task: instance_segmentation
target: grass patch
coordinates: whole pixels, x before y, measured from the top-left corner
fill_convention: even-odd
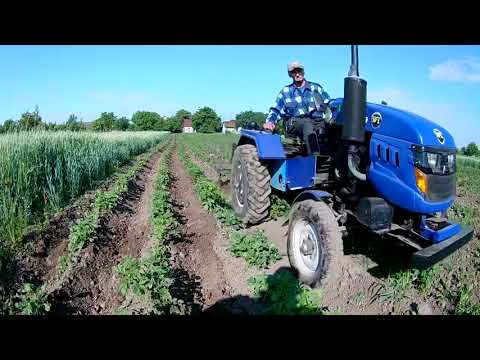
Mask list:
[[[408,297],[413,289],[414,285],[414,281],[416,280],[416,275],[414,271],[401,271],[387,277],[385,284],[385,288],[380,295],[380,297],[387,301],[398,301]]]
[[[281,218],[288,214],[290,207],[289,203],[285,200],[281,198],[274,194],[272,195],[271,196],[271,200],[270,217],[275,220],[279,218]]]
[[[403,270],[389,276],[386,280],[384,289],[380,296],[387,301],[398,301],[408,297],[412,294],[414,290],[419,291],[421,295],[426,297],[432,293],[438,285],[442,269],[441,265],[437,264],[432,267],[421,271],[414,269]]]
[[[480,209],[471,206],[455,203],[449,210],[449,216],[451,220],[456,221],[464,225],[469,225],[477,228],[480,224]]]
[[[140,258],[126,257],[115,269],[120,278],[120,284],[119,289],[121,294],[126,297],[133,296],[139,297],[143,302],[150,305],[144,311],[145,313],[162,314],[175,312],[173,308],[175,304],[175,300],[170,293],[169,289],[173,282],[173,275],[170,266],[170,257],[168,247],[159,247],[155,248],[149,256],[144,258]]]
[[[264,314],[281,315],[318,315],[325,314],[320,305],[320,296],[318,292],[307,288],[301,285],[293,274],[287,271],[283,271],[276,274],[267,276],[263,275],[250,278],[248,283],[252,288],[255,297],[256,297],[265,304]]]
[[[423,270],[416,273],[416,278],[414,282],[415,287],[421,292],[421,294],[425,296],[430,294],[433,290],[438,281],[441,274],[441,266],[437,264],[429,269]]]
[[[453,294],[453,303],[455,304],[455,308],[454,315],[480,315],[480,304],[474,302],[473,297],[473,291],[472,287],[467,285],[463,285],[460,289]]]
[[[50,310],[50,305],[48,301],[48,296],[45,292],[43,287],[36,287],[29,283],[25,283],[17,295],[19,301],[15,303],[15,308],[20,311],[21,315],[42,315],[48,313]]]
[[[273,245],[266,237],[262,231],[257,230],[253,235],[236,232],[232,235],[233,240],[228,250],[235,256],[244,258],[250,266],[254,266],[260,269],[266,269],[272,264],[281,259],[278,248]]]

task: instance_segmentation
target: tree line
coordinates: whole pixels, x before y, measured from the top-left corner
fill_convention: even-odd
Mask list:
[[[457,153],[467,156],[480,156],[480,151],[478,147],[475,142],[472,142],[468,144],[467,147],[462,147],[461,149],[457,149]]]
[[[222,122],[220,117],[215,110],[209,107],[203,107],[199,109],[194,113],[184,109],[179,110],[172,116],[165,117],[156,112],[148,111],[138,111],[134,113],[130,119],[126,117],[118,117],[112,112],[102,112],[99,117],[91,122],[85,122],[79,119],[75,114],[71,114],[67,120],[63,123],[53,123],[44,121],[41,116],[37,105],[34,111],[25,111],[18,120],[9,119],[3,122],[0,126],[0,133],[16,131],[35,130],[62,131],[62,130],[77,131],[91,130],[96,131],[145,131],[152,130],[159,131],[182,132],[183,124],[186,119],[190,119],[193,127],[197,132],[204,133],[220,132],[222,129]],[[235,116],[236,123],[237,127],[245,127],[248,125],[256,124],[260,127],[264,122],[267,114],[260,112],[246,111],[242,111]]]

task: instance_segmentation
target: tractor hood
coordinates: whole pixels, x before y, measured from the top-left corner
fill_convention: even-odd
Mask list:
[[[418,145],[451,148],[455,148],[455,143],[453,138],[449,132],[444,128],[437,124],[420,116],[410,112],[394,108],[390,106],[376,104],[367,102],[366,121],[365,127],[366,131],[383,135],[403,140]],[[329,106],[332,110],[334,122],[339,125],[343,123],[341,107],[344,99],[341,98],[330,101]]]

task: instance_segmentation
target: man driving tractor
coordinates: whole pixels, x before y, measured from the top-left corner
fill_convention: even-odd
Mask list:
[[[316,133],[323,133],[324,129],[324,123],[323,119],[325,107],[324,102],[330,99],[328,95],[319,84],[312,82],[306,80],[304,76],[304,65],[297,61],[294,61],[288,64],[288,75],[293,79],[292,83],[284,87],[279,93],[273,107],[271,107],[265,123],[263,127],[267,130],[273,131],[277,122],[281,118],[285,119],[285,130],[287,134],[292,137],[297,137],[304,141],[309,155],[319,155],[319,146]]]

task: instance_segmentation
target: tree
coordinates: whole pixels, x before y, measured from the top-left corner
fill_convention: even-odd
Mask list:
[[[167,130],[167,126],[166,119],[161,116],[160,116],[159,120],[158,118],[154,126],[154,129],[152,130],[161,131],[165,131]]]
[[[9,120],[4,121],[3,126],[3,132],[5,133],[13,131],[16,129],[16,125],[17,125],[15,121],[11,119],[7,119]]]
[[[78,118],[75,114],[71,114],[68,119],[65,125],[66,125],[66,129],[70,130],[71,131],[79,131],[81,127],[80,121],[79,123]]]
[[[171,117],[166,120],[166,130],[169,131],[173,133],[177,133],[182,132],[182,128],[184,120],[187,119],[191,119],[192,117],[192,113],[186,110],[182,109],[178,111],[177,111],[175,115]]]
[[[113,112],[102,112],[101,116],[93,122],[93,129],[97,131],[110,131],[113,129],[113,125],[116,120],[116,118]]]
[[[138,111],[133,114],[132,119],[134,126],[135,130],[154,130],[160,126],[163,119],[159,114],[155,112],[142,111]]]
[[[57,131],[57,125],[54,123],[47,123],[46,126],[46,130],[49,131]]]
[[[262,112],[244,111],[236,115],[235,118],[237,127],[240,127],[245,128],[249,123],[254,122],[261,127],[265,122],[266,117],[269,115]]]
[[[479,149],[478,149],[477,145],[473,142],[471,142],[466,148],[465,152],[464,154],[468,156],[475,156],[480,155]]]
[[[115,130],[126,131],[129,127],[129,119],[125,117],[123,117],[116,119],[114,122],[113,127]]]
[[[181,120],[182,121],[187,118],[191,119],[192,117],[192,113],[184,109],[180,109],[182,110],[178,110],[174,116],[177,120]]]
[[[22,130],[29,130],[33,129],[37,127],[42,124],[42,119],[40,115],[39,114],[39,110],[38,106],[36,106],[34,111],[32,112],[28,112],[28,111],[22,114],[21,117],[18,122],[18,127]]]
[[[221,120],[214,110],[209,107],[203,107],[198,110],[192,117],[192,124],[194,129],[201,133],[207,133],[220,132],[222,128]]]
[[[173,133],[177,133],[182,132],[182,125],[183,121],[178,119],[174,116],[172,116],[165,119],[165,130]]]

